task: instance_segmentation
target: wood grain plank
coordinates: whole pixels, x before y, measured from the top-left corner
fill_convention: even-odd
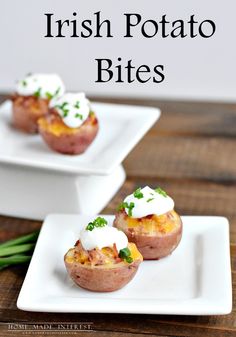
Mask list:
[[[149,106],[160,108],[162,112],[162,116],[153,129],[163,136],[164,135],[174,134],[183,135],[202,136],[235,137],[236,135],[236,104],[234,103],[205,102],[171,101],[144,99],[116,98],[92,97],[93,100],[103,102],[123,104],[127,104]]]
[[[175,136],[163,137],[149,133],[136,147],[129,155],[124,162],[125,167],[129,176],[141,177],[182,178],[192,178],[205,179],[215,181],[236,182],[236,139],[224,139],[212,137],[204,138],[184,137],[186,136],[179,137]]]

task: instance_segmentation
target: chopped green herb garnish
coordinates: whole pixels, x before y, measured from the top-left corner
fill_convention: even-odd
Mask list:
[[[128,247],[126,248],[121,249],[119,253],[119,257],[126,261],[126,262],[131,263],[133,262],[133,258],[131,257],[131,253]]]
[[[86,228],[86,230],[92,231],[94,228],[94,227],[93,223],[89,223]]]
[[[75,108],[80,109],[80,102],[78,100],[74,106]]]
[[[50,92],[46,92],[45,94],[46,96],[49,100],[53,98],[53,96]]]
[[[155,190],[155,192],[156,192],[165,197],[167,197],[167,193],[162,189],[159,187],[158,186]]]
[[[41,95],[41,87],[39,88],[38,89],[34,94],[34,96],[39,98]]]
[[[26,80],[22,80],[22,84],[25,88],[27,85],[27,81]]]
[[[61,106],[59,107],[63,110],[64,109],[67,104],[68,106],[68,102],[63,102]]]
[[[141,187],[139,188],[137,188],[134,193],[133,193],[135,198],[140,199],[144,197],[143,193],[141,191]]]
[[[69,112],[69,109],[64,109],[63,112],[63,118],[67,117]]]
[[[123,202],[119,205],[118,209],[119,211],[124,209],[128,209],[128,216],[132,217],[130,216],[132,216],[132,211],[135,206],[136,205],[132,202],[131,201],[129,205],[127,202]]]
[[[56,96],[59,94],[61,88],[59,87],[58,87],[53,96],[55,97]]]
[[[128,263],[132,263],[133,262],[133,258],[130,256],[126,258],[126,262]]]
[[[66,109],[66,107],[68,104],[68,102],[64,102],[60,105],[56,105],[55,108],[57,108],[61,110],[62,110],[63,114],[63,118],[67,117],[69,112],[69,109]]]
[[[77,113],[76,112],[75,117],[81,119],[82,121],[83,117],[81,114]]]
[[[146,201],[148,202],[152,202],[150,201],[154,200],[154,198],[150,198]]]
[[[128,206],[128,214],[131,218],[132,214],[132,211],[135,206],[135,205],[132,201]]]
[[[86,226],[86,230],[92,231],[95,228],[99,228],[103,227],[107,225],[107,221],[103,218],[101,217],[96,218],[93,222],[91,222]]]
[[[123,202],[118,206],[117,210],[120,211],[126,208],[128,208],[128,203],[127,202]]]

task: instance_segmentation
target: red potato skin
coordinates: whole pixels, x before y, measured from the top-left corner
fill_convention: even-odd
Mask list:
[[[75,131],[77,132],[69,133],[63,133],[59,135],[56,135],[46,130],[39,124],[39,131],[42,137],[48,146],[53,150],[62,154],[75,155],[84,153],[89,146],[95,138],[98,132],[99,127],[97,118],[93,119],[92,120],[89,116],[86,121]],[[52,112],[51,114],[45,117],[45,118],[49,124],[57,122],[62,123],[61,118]]]
[[[38,126],[37,122],[39,118],[47,114],[49,109],[48,106],[49,101],[46,99],[39,98],[32,96],[25,96],[15,95],[12,97],[13,109],[13,126],[18,129],[26,133],[33,134],[38,133]]]
[[[119,211],[116,215],[113,225],[115,227],[122,230],[127,236],[129,242],[135,243],[138,249],[142,255],[145,260],[157,260],[167,256],[175,250],[179,244],[182,237],[182,229],[183,231],[182,221],[180,217],[178,219],[178,226],[174,230],[169,233],[157,233],[156,235],[152,235],[135,233],[134,228],[128,228],[127,223],[127,216],[123,211]]]
[[[130,264],[125,263],[127,262],[122,262],[115,264],[110,267],[98,266],[91,266],[85,265],[75,261],[71,262],[67,262],[67,254],[69,254],[70,250],[64,257],[64,260],[67,271],[69,275],[76,285],[88,290],[96,292],[111,292],[120,289],[132,280],[136,273],[141,260],[138,259]]]

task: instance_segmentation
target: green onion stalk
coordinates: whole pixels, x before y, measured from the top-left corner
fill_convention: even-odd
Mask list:
[[[0,270],[13,265],[19,265],[24,263],[28,263],[31,259],[34,248],[39,234],[39,230],[36,231],[30,234],[24,235],[15,239],[9,240],[0,244]]]

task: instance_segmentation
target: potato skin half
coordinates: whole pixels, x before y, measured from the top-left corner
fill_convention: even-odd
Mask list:
[[[58,115],[52,111],[49,115],[39,120],[39,131],[42,137],[48,146],[53,150],[60,153],[65,154],[72,155],[81,154],[86,151],[86,150],[96,137],[99,128],[98,121],[94,114],[88,117],[86,121],[79,127],[75,129],[72,129],[66,126]]]
[[[176,212],[174,212],[176,217],[176,224],[175,228],[171,231],[167,233],[159,232],[161,233],[141,233],[134,228],[128,226],[128,217],[124,211],[119,211],[116,215],[113,225],[115,227],[122,230],[127,235],[129,242],[135,243],[138,249],[142,255],[145,260],[157,260],[166,256],[170,254],[176,249],[180,242],[182,236],[182,232],[183,228],[181,219]],[[169,212],[165,214],[168,218]]]
[[[45,116],[48,112],[48,106],[49,100],[31,96],[24,96],[16,95],[12,97],[13,109],[12,107],[13,116],[12,114],[13,122],[13,126],[18,129],[26,133],[33,134],[38,133],[38,124],[37,122],[40,117]]]
[[[69,261],[68,256],[71,252],[70,249],[65,256],[64,260],[67,271],[69,275],[76,285],[88,290],[96,292],[111,292],[120,289],[132,280],[136,273],[141,260],[135,260],[129,264],[125,262],[121,262],[108,267],[109,266],[91,266],[85,265],[75,261]]]

